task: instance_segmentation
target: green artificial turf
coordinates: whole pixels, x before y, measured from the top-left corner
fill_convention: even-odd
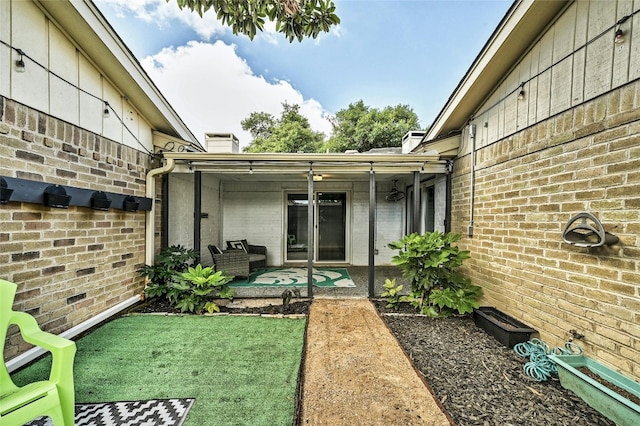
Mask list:
[[[293,419],[297,376],[302,354],[305,319],[299,319],[240,316],[174,316],[141,315],[119,318],[104,325],[77,341],[77,352],[74,367],[74,375],[77,403],[103,402],[168,398],[196,398],[195,403],[188,415],[185,426],[216,425],[290,425]],[[50,358],[46,358],[12,375],[18,385],[48,377]]]

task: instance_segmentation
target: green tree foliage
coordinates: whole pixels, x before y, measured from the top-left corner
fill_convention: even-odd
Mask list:
[[[216,13],[219,20],[225,25],[230,26],[234,34],[244,34],[253,39],[258,31],[264,31],[264,25],[267,20],[274,22],[276,26],[276,31],[284,34],[291,43],[295,39],[301,41],[307,37],[315,38],[322,32],[328,32],[332,26],[340,23],[340,19],[335,13],[335,3],[331,0],[176,0],[180,8],[187,8],[193,11],[197,11],[200,15],[210,9]]]
[[[285,101],[280,119],[277,119],[270,114],[263,112],[254,112],[247,118],[241,122],[242,128],[251,133],[254,139],[243,151],[252,153],[271,152],[293,153],[300,152],[318,152],[322,150],[324,137],[323,133],[312,130],[306,117],[302,116],[299,111],[299,105],[289,105]]]
[[[402,138],[408,131],[419,130],[419,123],[417,115],[409,106],[400,104],[394,107],[388,106],[381,110],[367,106],[360,100],[351,104],[345,109],[339,110],[332,119],[333,135],[327,142],[327,147],[330,152],[342,152],[352,149],[364,152],[374,148],[397,147],[401,145]]]

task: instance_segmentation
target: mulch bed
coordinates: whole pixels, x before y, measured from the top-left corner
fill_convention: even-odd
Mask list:
[[[373,301],[376,307],[404,350],[454,421],[458,426],[473,425],[487,426],[528,425],[562,426],[567,425],[612,426],[616,425],[590,407],[571,391],[562,388],[557,378],[538,383],[524,374],[523,367],[526,360],[501,344],[475,325],[470,316],[433,319],[418,315],[408,306],[401,306],[398,311],[387,309],[384,301]],[[259,314],[307,314],[311,301],[291,301],[288,311],[284,311],[282,305],[236,308],[221,307],[221,312]],[[129,312],[174,312],[169,305],[159,301],[153,300],[136,306]]]

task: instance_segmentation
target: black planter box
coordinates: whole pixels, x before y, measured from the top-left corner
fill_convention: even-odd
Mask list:
[[[476,325],[484,330],[505,346],[511,348],[515,345],[530,340],[530,335],[538,332],[536,330],[500,311],[492,307],[481,307],[478,309],[474,310],[473,317]]]

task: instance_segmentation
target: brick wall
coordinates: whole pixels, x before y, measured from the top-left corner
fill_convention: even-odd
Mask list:
[[[43,329],[57,334],[74,326],[141,292],[145,283],[136,271],[144,261],[144,212],[126,212],[119,210],[97,211],[82,207],[63,209],[50,208],[39,204],[10,202],[0,206],[0,277],[19,284],[14,309],[31,313]],[[140,196],[145,196],[145,176],[151,165],[150,157],[144,153],[117,143],[4,98],[0,96],[0,175]],[[5,357],[9,359],[27,347],[12,329],[5,347]]]
[[[570,336],[569,330],[575,329],[586,336],[580,343],[587,354],[636,378],[640,379],[640,80],[623,87],[477,150],[474,222],[474,237],[462,239],[461,246],[472,251],[466,270],[475,283],[484,287],[484,305],[494,306],[539,330],[543,339],[553,345],[563,344]],[[620,244],[589,249],[563,243],[561,233],[569,218],[581,211],[589,211],[599,218],[606,230],[620,238]],[[470,179],[470,155],[456,160],[453,183],[452,231],[465,234],[469,219]]]

